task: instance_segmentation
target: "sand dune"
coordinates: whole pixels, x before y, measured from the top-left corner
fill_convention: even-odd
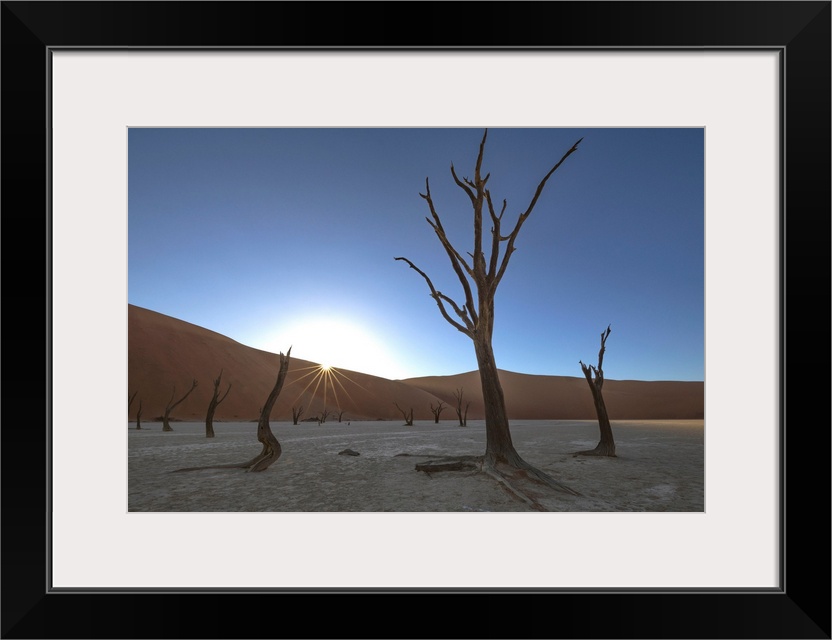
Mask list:
[[[565,420],[595,419],[596,415],[590,391],[585,378],[557,376],[529,375],[501,370],[500,377],[511,419],[536,420],[554,419]],[[616,420],[627,419],[642,420],[665,419],[704,419],[704,382],[606,380],[602,391],[610,418]],[[462,388],[464,404],[470,401],[469,417],[483,417],[483,404],[478,371],[450,376],[411,378],[403,381],[437,396],[451,406],[450,413],[455,415],[453,409],[457,403],[453,392]]]
[[[128,313],[128,393],[138,393],[130,409],[130,418],[134,419],[139,399],[143,400],[142,419],[147,420],[162,415],[175,387],[177,399],[189,388],[193,379],[198,379],[198,386],[186,400],[176,407],[171,415],[180,420],[204,419],[213,390],[213,381],[222,370],[221,394],[231,382],[232,387],[226,399],[217,408],[215,420],[255,420],[275,381],[279,365],[278,355],[243,345],[223,335],[183,321],[129,304]],[[429,393],[411,385],[345,370],[334,373],[325,381],[317,364],[292,357],[285,386],[271,414],[273,420],[291,420],[293,407],[304,406],[303,419],[320,413],[325,407],[333,411],[340,407],[344,412],[343,420],[356,419],[372,420],[401,418],[394,402],[407,409],[413,407],[416,418],[429,418],[429,404],[438,400]],[[328,420],[337,421],[337,416],[331,415]]]
[[[128,393],[138,393],[128,416],[134,420],[139,398],[142,402],[142,419],[147,422],[162,414],[175,388],[178,399],[196,378],[199,384],[192,394],[173,411],[172,416],[182,420],[203,420],[213,389],[213,380],[223,370],[221,392],[231,383],[230,394],[218,408],[215,420],[242,421],[255,419],[275,380],[278,368],[278,355],[249,347],[213,331],[134,305],[128,305]],[[273,420],[291,420],[292,407],[304,406],[303,418],[318,414],[325,407],[334,412],[338,407],[344,412],[342,420],[393,420],[402,418],[394,403],[414,411],[415,420],[433,419],[429,406],[441,400],[449,405],[441,415],[441,420],[455,420],[453,391],[462,387],[466,403],[470,401],[468,420],[482,419],[483,411],[478,372],[394,381],[347,370],[337,370],[327,379],[321,376],[318,364],[292,357],[286,385],[271,415]],[[500,374],[511,419],[549,419],[568,420],[595,419],[595,415],[588,386],[584,378],[530,375],[504,371]],[[704,415],[704,384],[700,382],[655,382],[606,380],[604,394],[611,419],[702,419]],[[332,413],[328,421],[338,420]]]

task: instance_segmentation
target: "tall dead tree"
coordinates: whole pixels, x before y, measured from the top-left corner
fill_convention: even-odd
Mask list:
[[[298,425],[299,420],[303,413],[305,407],[301,406],[297,408],[293,407],[292,408],[293,424]]]
[[[464,427],[467,426],[467,414],[470,402],[466,403],[463,410],[463,389],[460,388],[454,391],[454,396],[457,402],[455,410],[458,417],[460,427]]]
[[[197,387],[198,383],[195,378],[192,383],[192,387],[178,400],[174,402],[174,398],[176,393],[176,389],[174,385],[172,395],[165,409],[163,420],[163,426],[162,431],[173,431],[169,423],[169,417],[172,410],[189,396],[188,395]]]
[[[407,411],[401,408],[398,404],[394,402],[394,404],[397,408],[402,414],[405,421],[405,426],[413,426],[413,409],[411,408]]]
[[[431,216],[427,220],[445,250],[462,287],[464,302],[460,305],[450,297],[436,290],[430,278],[407,258],[398,257],[394,259],[404,261],[425,280],[441,314],[448,323],[473,341],[482,386],[486,427],[486,449],[483,459],[487,471],[503,477],[519,475],[533,478],[551,487],[575,494],[575,492],[522,459],[512,443],[507,410],[492,346],[495,293],[515,250],[515,242],[522,226],[533,210],[549,178],[578,147],[580,139],[571,147],[540,181],[528,206],[522,211],[510,232],[503,234],[502,223],[507,204],[504,199],[499,214],[495,209],[487,183],[491,174],[481,175],[482,163],[487,135],[487,129],[481,141],[475,167],[473,180],[465,177],[460,181],[452,163],[450,170],[454,182],[465,192],[473,209],[474,242],[473,253],[468,252],[470,262],[450,242],[435,207],[427,178],[425,194],[419,194],[427,202]],[[491,239],[484,238],[483,227],[484,207],[491,222]],[[449,307],[455,315],[456,319],[448,312]]]
[[[215,437],[213,426],[213,420],[217,406],[226,398],[232,386],[230,382],[225,393],[220,399],[219,394],[219,388],[221,381],[222,369],[218,377],[218,378],[213,381],[214,390],[207,410],[206,419],[206,437],[211,438]]]
[[[136,417],[136,429],[139,430],[141,429],[142,401],[140,397],[137,410]]]
[[[325,406],[324,408],[320,414],[319,421],[321,424],[325,423],[327,418],[330,414],[330,410],[328,410]]]
[[[260,412],[257,431],[257,439],[262,445],[261,453],[245,463],[207,466],[186,468],[175,470],[176,472],[193,471],[207,469],[242,468],[248,471],[263,471],[278,460],[282,452],[281,446],[271,430],[269,419],[270,414],[284,384],[288,370],[291,347],[285,355],[281,352],[278,357],[280,365],[276,382]]]
[[[436,407],[434,407],[433,403],[430,403],[430,409],[433,414],[435,419],[435,423],[438,424],[440,415],[442,411],[446,408],[446,405],[440,400]]]
[[[611,332],[610,325],[605,332],[601,332],[601,344],[598,356],[598,366],[586,365],[581,361],[579,362],[592,394],[600,429],[600,440],[595,449],[578,452],[574,455],[584,455],[616,457],[614,440],[607,411],[602,394],[602,389],[604,381],[604,376],[602,367],[606,340]]]
[[[345,413],[345,410],[339,409],[336,410],[337,419],[340,424],[342,421],[343,414]]]

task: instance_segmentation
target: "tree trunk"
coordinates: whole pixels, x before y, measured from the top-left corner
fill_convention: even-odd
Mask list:
[[[206,418],[206,438],[212,438],[216,436],[213,429],[213,419],[215,411],[216,406],[213,402],[209,406]]]
[[[206,417],[206,437],[211,438],[215,437],[213,426],[213,420],[216,409],[221,402],[225,399],[229,392],[231,387],[230,383],[225,393],[220,399],[219,394],[219,386],[221,381],[222,369],[218,377],[218,378],[213,381],[214,388],[211,400],[208,407]]]
[[[587,366],[583,362],[579,361],[583,372],[591,391],[600,429],[600,440],[595,449],[578,452],[574,455],[588,455],[616,457],[615,444],[609,419],[602,393],[602,388],[604,383],[603,362],[605,351],[605,342],[611,332],[610,325],[601,335],[601,346],[599,351],[597,367],[591,365]],[[595,376],[593,381],[593,371]]]
[[[175,393],[175,387],[174,387],[171,398],[165,410],[163,417],[163,426],[162,431],[166,431],[168,432],[173,431],[169,423],[169,417],[172,410],[174,408],[187,398],[190,394],[197,386],[197,380],[194,379],[191,387],[188,392],[175,402],[173,400]]]
[[[445,408],[444,402],[440,401],[436,407],[433,406],[433,403],[430,403],[430,409],[434,416],[435,420],[435,424],[439,424],[440,418],[441,413]]]
[[[413,410],[414,409],[410,408],[409,412],[401,408],[398,404],[394,402],[394,404],[403,416],[403,418],[405,421],[405,426],[413,426]]]
[[[284,356],[282,351],[279,355],[280,368],[275,384],[260,412],[260,416],[258,422],[257,437],[262,446],[261,453],[247,462],[239,464],[216,465],[178,469],[174,472],[180,472],[213,469],[244,468],[248,471],[262,471],[278,460],[282,452],[281,446],[270,428],[269,415],[282,389],[288,370],[291,347]]]
[[[270,428],[269,416],[285,381],[289,365],[290,347],[285,357],[280,353],[280,367],[276,382],[262,410],[258,423],[257,436],[258,440],[263,446],[261,453],[246,464],[248,471],[262,471],[266,469],[278,459],[282,453],[282,448]]]
[[[599,423],[600,433],[600,441],[595,450],[599,455],[615,457],[616,453],[615,445],[611,427],[603,397],[600,391],[594,397],[596,411]]]
[[[504,396],[491,344],[490,336],[481,337],[477,334],[474,340],[475,350],[482,387],[484,405],[486,429],[486,447],[485,458],[487,463],[494,464],[501,463],[516,467],[523,467],[527,466],[513,446],[511,437]]]
[[[467,413],[470,402],[465,405],[464,415],[463,412],[462,405],[464,392],[461,387],[454,392],[454,396],[457,401],[457,405],[455,410],[458,417],[460,427],[464,427],[467,426]]]
[[[298,422],[303,413],[303,405],[298,408],[292,407],[293,424],[298,426]]]
[[[616,450],[610,422],[604,400],[602,394],[603,377],[596,377],[593,382],[591,368],[582,365],[584,373],[591,391],[599,425],[600,435],[600,440],[597,446],[592,450],[577,452],[581,455],[594,455],[601,456],[616,457]]]
[[[142,405],[142,401],[140,398],[137,411],[136,418],[136,429],[139,430],[141,429],[141,423]]]

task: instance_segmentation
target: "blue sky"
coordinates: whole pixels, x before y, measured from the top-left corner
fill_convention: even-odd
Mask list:
[[[437,289],[463,303],[461,288],[438,239],[426,221],[428,205],[419,195],[429,177],[433,200],[451,241],[462,253],[473,250],[473,216],[469,200],[449,174],[452,162],[459,176],[472,176],[483,129],[136,128],[128,131],[129,302],[210,329],[252,347],[277,352],[292,346],[294,357],[389,378],[455,374],[476,369],[472,342],[442,318],[422,277],[394,257],[405,256],[429,275]],[[595,363],[603,329],[612,324],[603,366],[607,379],[704,380],[704,129],[491,128],[488,134],[483,163],[494,202],[508,201],[502,230],[511,229],[543,176],[580,137],[583,143],[552,176],[517,239],[515,252],[496,294],[494,349],[498,368],[529,374],[582,376],[578,360]]]

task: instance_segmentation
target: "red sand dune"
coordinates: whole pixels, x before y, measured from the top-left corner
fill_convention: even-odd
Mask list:
[[[128,394],[138,393],[130,408],[129,417],[134,420],[140,399],[142,403],[142,421],[150,421],[162,415],[175,389],[176,400],[188,390],[193,379],[199,380],[197,388],[170,415],[179,420],[203,420],[213,391],[213,381],[222,370],[221,394],[231,382],[231,391],[218,408],[214,419],[232,421],[255,420],[275,381],[280,360],[276,354],[248,347],[213,331],[133,305],[128,305]],[[465,402],[470,401],[468,420],[483,418],[482,399],[477,372],[394,381],[346,370],[336,370],[328,380],[319,376],[319,365],[292,357],[286,384],[270,416],[276,421],[291,420],[293,407],[304,406],[302,419],[319,414],[325,406],[332,412],[327,420],[337,421],[336,409],[343,410],[343,420],[402,419],[395,402],[404,409],[413,409],[415,420],[433,419],[429,406],[443,400],[448,406],[439,417],[444,420],[455,420],[453,391],[462,387]],[[585,378],[530,375],[501,371],[501,378],[511,419],[595,419],[595,413]],[[704,417],[704,384],[700,382],[650,382],[606,380],[603,393],[612,419],[691,419]]]
[[[500,377],[510,418],[531,420],[544,419],[580,420],[596,418],[591,392],[585,378],[523,374],[500,370]],[[652,381],[630,381],[604,380],[603,395],[610,418],[614,420],[681,419],[704,419],[704,382]],[[482,419],[484,411],[478,371],[458,375],[414,378],[403,381],[435,395],[450,405],[450,414],[454,416],[457,403],[454,393],[459,388],[463,390],[463,407],[470,401],[468,419]]]

